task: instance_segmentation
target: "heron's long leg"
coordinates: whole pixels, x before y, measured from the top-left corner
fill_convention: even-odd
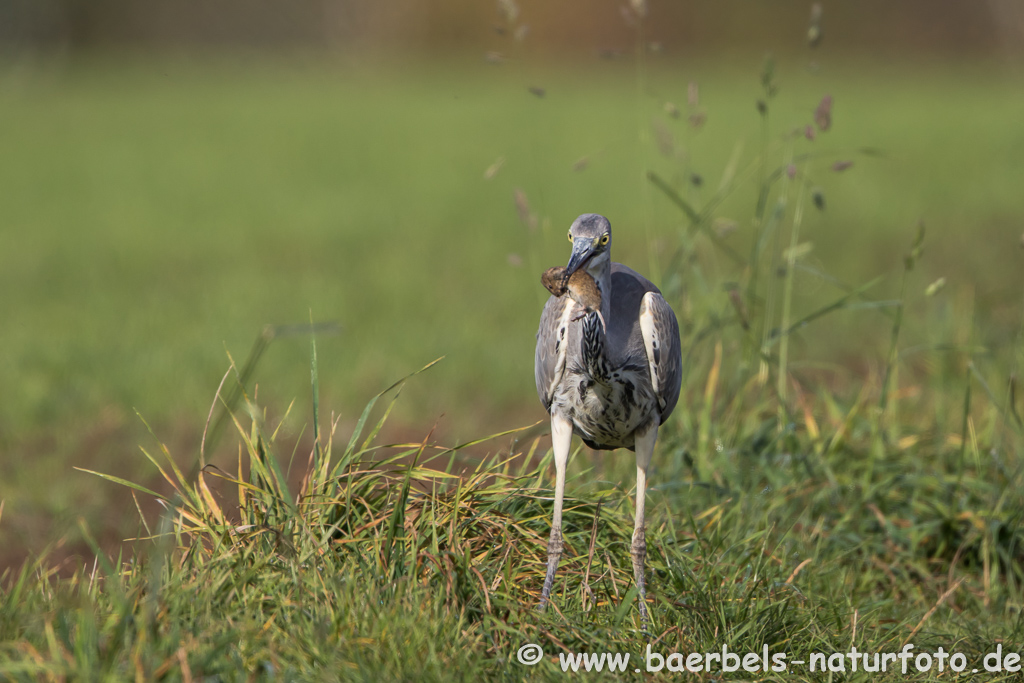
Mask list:
[[[548,548],[548,562],[546,576],[542,591],[539,609],[543,610],[547,603],[553,584],[563,547],[561,527],[566,466],[570,450],[572,435],[572,423],[566,418],[556,413],[552,413],[551,424],[552,444],[556,473],[554,512]]]
[[[638,588],[642,628],[646,633],[649,621],[646,602],[645,573],[646,544],[645,539],[645,503],[647,472],[652,456],[658,433],[658,427],[656,423],[643,434],[638,434],[635,440],[635,448],[637,468],[636,497],[636,509],[634,529],[631,548],[635,582]]]

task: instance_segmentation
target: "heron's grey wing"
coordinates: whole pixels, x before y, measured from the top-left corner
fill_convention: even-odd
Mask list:
[[[550,296],[542,312],[537,337],[535,356],[535,379],[538,395],[546,410],[550,410],[555,388],[564,371],[568,338],[568,332],[574,301],[568,296],[558,297]]]
[[[681,345],[678,324],[675,314],[658,291],[649,291],[643,297],[640,308],[639,320],[645,348],[650,368],[653,387],[658,398],[662,424],[673,411],[679,397],[681,380]]]

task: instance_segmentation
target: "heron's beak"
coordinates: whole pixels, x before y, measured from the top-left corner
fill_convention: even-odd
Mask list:
[[[568,281],[569,277],[575,272],[584,266],[596,253],[595,245],[597,241],[596,239],[582,238],[576,238],[573,243],[573,247],[571,255],[564,274],[564,281]]]

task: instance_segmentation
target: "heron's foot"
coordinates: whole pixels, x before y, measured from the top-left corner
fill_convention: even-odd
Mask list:
[[[537,609],[543,611],[547,604],[553,585],[555,576],[562,552],[563,548],[563,540],[560,526],[553,526],[552,528],[548,546],[548,563],[545,581],[543,586],[541,599]]]
[[[640,528],[634,532],[631,549],[635,582],[638,589],[638,599],[643,633],[648,633],[649,618],[646,601],[645,570],[646,546],[644,529]]]

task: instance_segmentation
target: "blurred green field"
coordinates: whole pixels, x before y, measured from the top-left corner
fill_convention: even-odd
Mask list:
[[[975,346],[1005,372],[1020,325],[1024,93],[994,64],[870,64],[817,67],[780,61],[766,138],[758,112],[760,59],[686,64],[652,57],[643,71],[619,61],[560,67],[528,62],[445,62],[371,67],[351,62],[108,58],[7,70],[0,84],[0,185],[5,189],[0,230],[0,463],[0,497],[7,502],[0,537],[17,545],[53,535],[78,514],[116,524],[102,491],[69,468],[74,464],[132,473],[141,464],[135,447],[147,437],[136,410],[190,459],[230,353],[241,364],[263,325],[337,321],[343,332],[319,338],[322,405],[349,425],[370,395],[433,358],[446,356],[425,381],[409,383],[391,421],[398,433],[422,435],[435,423],[453,441],[541,419],[532,381],[533,334],[545,293],[537,282],[542,269],[566,259],[565,228],[579,212],[604,212],[616,230],[615,256],[660,280],[679,244],[688,243],[696,277],[667,285],[682,318],[696,307],[729,311],[725,283],[741,273],[700,237],[686,237],[683,215],[644,176],[653,169],[698,207],[712,196],[731,164],[745,179],[714,214],[738,228],[724,240],[745,255],[750,249],[757,163],[765,139],[774,164],[790,153],[824,152],[805,169],[827,202],[823,212],[808,208],[799,240],[813,243],[807,263],[852,286],[886,275],[869,293],[873,301],[898,298],[902,259],[921,220],[928,226],[924,260],[911,283],[902,341],[908,347]],[[850,379],[877,372],[888,348],[891,317],[879,309],[839,312],[792,337],[791,364],[825,375],[833,392],[858,391]],[[308,339],[275,340],[261,361],[255,379],[277,415],[295,398],[297,417],[285,426],[294,435],[308,424]],[[843,291],[802,272],[794,281],[793,320],[836,298]],[[812,143],[786,134],[807,124],[825,93],[835,98],[833,128]],[[698,83],[703,127],[688,125],[687,85]],[[515,192],[521,189],[538,221],[533,230],[516,215]],[[909,357],[907,365],[953,362],[940,353]],[[948,284],[936,297],[924,298],[924,287],[941,276]],[[836,174],[829,165],[846,158],[854,167]],[[688,344],[709,344],[685,324]],[[667,101],[683,111],[679,120],[665,114]]]

